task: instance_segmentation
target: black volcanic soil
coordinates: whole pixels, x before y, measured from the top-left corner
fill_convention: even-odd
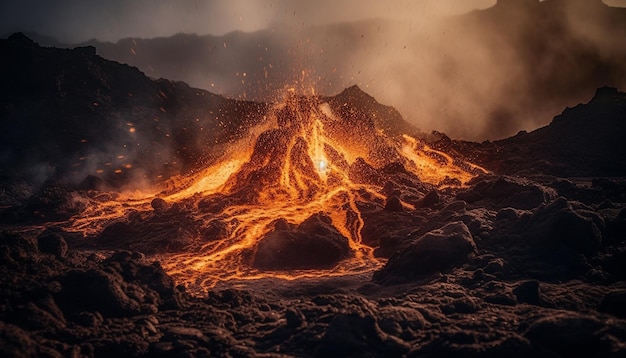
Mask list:
[[[620,357],[626,355],[626,183],[620,138],[624,137],[625,93],[603,88],[590,103],[566,111],[548,127],[495,143],[456,142],[443,137],[436,143],[443,149],[471,155],[493,172],[475,178],[466,189],[436,189],[407,180],[400,167],[381,170],[392,184],[381,188],[388,201],[371,205],[362,234],[388,263],[381,269],[370,274],[289,281],[274,279],[225,283],[193,296],[164,272],[159,263],[142,253],[107,246],[106,250],[77,248],[80,238],[48,225],[82,209],[67,198],[82,188],[59,182],[65,168],[32,195],[27,178],[14,176],[2,182],[3,211],[0,238],[0,356],[170,356],[281,357],[292,356],[529,357]],[[42,107],[32,107],[27,89],[12,97],[3,97],[1,119],[5,137],[23,138],[24,143],[3,144],[3,172],[27,173],[28,163],[18,159],[28,149],[47,152],[35,142],[55,145],[65,137],[45,126],[64,128],[76,118],[58,114],[45,121],[44,113],[73,113],[79,105],[71,101],[66,108],[57,107],[59,91],[36,86],[34,68],[47,68],[40,81],[48,84],[45,72],[59,74],[42,65],[22,69],[36,91],[32,95]],[[63,67],[82,64],[112,81],[131,73],[157,97],[159,85],[181,87],[166,81],[151,82],[132,68],[101,60],[89,50],[44,50],[18,36],[1,42],[6,58],[45,59],[47,64],[63,60]],[[311,231],[307,224],[294,227],[277,223],[267,242],[277,244]],[[326,244],[343,248],[343,239],[321,215],[311,218],[312,231],[325,234]],[[356,87],[343,94],[348,109],[376,104]],[[37,138],[18,137],[24,123],[43,128]],[[77,74],[70,87],[91,99],[93,87],[79,85],[83,76]],[[151,219],[174,210],[155,200]],[[61,163],[79,149],[71,147],[61,155],[44,158]],[[110,243],[134,231],[109,229]],[[91,177],[82,183],[92,191],[102,179]],[[398,204],[398,199],[414,201],[416,209],[410,211]],[[264,105],[236,102],[247,108],[256,110]],[[98,117],[102,127],[113,126],[106,117]],[[119,107],[123,115],[138,106]],[[516,152],[515,164],[502,164]],[[94,136],[94,145],[110,138]],[[175,90],[170,95],[186,104]],[[3,80],[11,71],[2,66]],[[172,222],[185,222],[180,217],[171,216]],[[4,80],[3,94],[11,91]],[[108,93],[105,86],[95,93]],[[271,260],[257,265],[275,265]],[[119,104],[112,99],[111,111]]]

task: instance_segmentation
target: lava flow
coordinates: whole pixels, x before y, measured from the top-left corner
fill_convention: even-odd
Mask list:
[[[399,173],[436,188],[462,186],[483,169],[435,150],[409,135],[392,136],[377,128],[373,120],[334,109],[324,97],[300,96],[290,93],[284,101],[273,106],[267,114],[265,122],[250,130],[248,136],[231,145],[214,164],[190,176],[172,178],[164,189],[150,193],[103,194],[84,199],[87,210],[72,220],[68,230],[83,233],[100,247],[114,246],[124,241],[124,247],[155,254],[168,273],[189,287],[208,288],[222,281],[256,279],[269,276],[290,279],[302,277],[340,275],[368,272],[381,266],[383,260],[374,255],[375,245],[364,241],[362,234],[365,222],[364,212],[381,211],[389,195],[384,189],[390,185],[389,172]],[[415,209],[415,202],[401,200],[399,205],[406,210]]]

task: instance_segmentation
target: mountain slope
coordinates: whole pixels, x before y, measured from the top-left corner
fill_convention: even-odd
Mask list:
[[[356,84],[381,101],[397,108],[407,121],[426,130],[435,129],[466,140],[493,140],[513,135],[521,130],[532,130],[544,125],[564,108],[586,100],[601,86],[626,88],[626,9],[608,7],[599,1],[523,0],[500,1],[493,7],[450,18],[419,18],[412,22],[393,22],[380,19],[313,27],[281,26],[250,33],[234,32],[220,36],[179,34],[166,38],[127,38],[111,43],[93,40],[81,45],[93,45],[101,56],[137,67],[151,77],[177,80],[230,97],[268,101],[280,97],[285,87],[295,87],[325,94],[337,93],[346,87]]]
[[[164,80],[152,81],[137,69],[101,58],[91,46],[69,50],[40,47],[24,36],[17,34],[0,42],[3,55],[0,61],[0,168],[0,175],[7,176],[18,174],[36,182],[52,175],[78,181],[88,174],[97,174],[113,181],[145,180],[154,181],[181,171],[191,170],[200,160],[208,155],[215,144],[224,143],[238,135],[245,129],[241,124],[252,124],[258,122],[266,105],[227,99],[209,92],[191,88],[185,84]]]
[[[524,175],[544,174],[569,177],[626,176],[626,158],[622,155],[626,152],[626,94],[614,88],[604,87],[597,90],[595,96],[588,103],[564,110],[562,114],[555,117],[549,125],[528,133],[523,131],[512,137],[498,141],[477,143],[453,141],[445,137],[434,144],[437,148],[459,151],[485,167],[498,173]]]

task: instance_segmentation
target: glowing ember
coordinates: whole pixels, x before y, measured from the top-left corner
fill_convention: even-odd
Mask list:
[[[249,132],[249,136],[232,145],[214,164],[192,176],[172,178],[164,188],[145,193],[103,194],[85,200],[88,209],[72,221],[70,230],[82,232],[87,236],[97,236],[113,223],[129,221],[131,216],[148,223],[150,214],[159,210],[175,218],[182,212],[189,225],[178,222],[178,230],[194,237],[184,249],[172,254],[163,254],[158,257],[164,268],[180,282],[192,287],[210,287],[221,281],[237,279],[246,280],[270,276],[292,279],[300,277],[368,272],[381,266],[382,262],[373,255],[374,248],[363,243],[361,231],[364,226],[362,208],[373,202],[382,207],[386,198],[382,191],[383,182],[378,178],[369,178],[363,168],[379,171],[384,167],[396,164],[422,181],[440,187],[462,185],[483,170],[430,148],[411,136],[388,137],[370,122],[347,118],[334,112],[320,97],[300,97],[290,92],[286,100],[274,106],[267,115],[267,121]],[[309,255],[292,258],[284,255]]]

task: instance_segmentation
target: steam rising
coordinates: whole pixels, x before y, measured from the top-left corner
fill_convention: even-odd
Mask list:
[[[474,140],[497,139],[512,135],[521,130],[532,130],[547,123],[567,106],[572,106],[589,99],[597,87],[607,85],[626,88],[626,25],[626,10],[608,7],[599,1],[525,0],[503,0],[491,8],[462,15],[451,13],[451,2],[408,2],[391,6],[343,2],[333,6],[323,3],[256,3],[245,8],[236,2],[231,11],[241,14],[256,13],[268,22],[269,28],[250,33],[234,32],[221,36],[178,35],[173,37],[144,40],[136,38],[110,43],[91,42],[101,55],[137,66],[150,76],[172,78],[231,97],[274,102],[283,96],[285,88],[294,87],[303,93],[334,94],[355,83],[381,102],[397,107],[406,119],[426,132],[437,129],[455,138]],[[359,21],[332,23],[340,19],[337,14],[351,14],[342,18]],[[472,4],[486,6],[493,4],[487,1]],[[380,17],[368,20],[358,20],[372,16]]]
[[[180,4],[139,1],[130,3],[115,1],[100,5],[68,3],[66,11],[54,10],[40,30],[78,43],[77,35],[97,37],[101,40],[115,41],[121,37],[132,36],[115,43],[90,41],[102,56],[136,66],[150,76],[185,81],[191,85],[231,97],[276,102],[288,87],[296,87],[300,92],[332,95],[355,83],[381,102],[397,107],[406,120],[427,132],[437,130],[459,139],[478,140],[503,138],[522,130],[531,130],[546,124],[566,107],[588,100],[598,86],[626,87],[626,10],[607,6],[598,0],[545,0],[407,1],[386,2],[370,1],[268,1],[190,1]],[[188,35],[194,33],[227,33],[223,35]],[[624,1],[614,0],[605,3],[624,6]]]

